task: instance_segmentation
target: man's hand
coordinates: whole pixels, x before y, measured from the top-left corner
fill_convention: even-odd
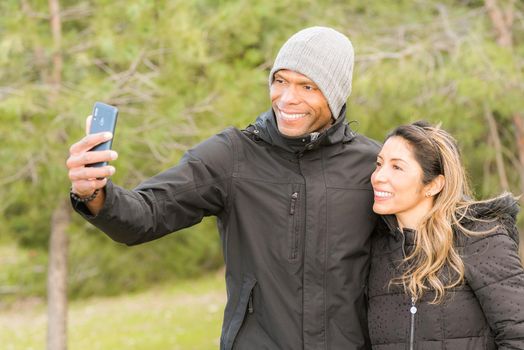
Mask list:
[[[88,151],[93,147],[112,138],[111,133],[99,133],[86,136],[70,147],[70,155],[66,163],[69,173],[69,178],[72,184],[72,192],[81,197],[87,197],[93,194],[97,189],[103,189],[107,182],[107,178],[115,173],[115,168],[111,165],[100,167],[86,167],[86,164],[114,160],[118,157],[117,152],[112,150],[104,151]],[[105,199],[105,193],[101,190],[94,200],[86,203],[91,212],[96,215],[102,207]],[[92,117],[90,115],[86,120],[86,133],[88,132]]]

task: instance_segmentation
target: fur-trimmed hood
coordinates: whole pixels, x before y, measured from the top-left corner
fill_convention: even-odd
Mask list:
[[[518,242],[518,231],[515,226],[520,207],[517,199],[510,193],[504,193],[499,196],[492,199],[476,203],[470,206],[466,217],[461,220],[461,224],[468,229],[475,231],[479,231],[488,229],[494,225],[492,224],[503,226],[511,237]]]

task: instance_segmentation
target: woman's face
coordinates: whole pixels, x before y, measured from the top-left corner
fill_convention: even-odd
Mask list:
[[[427,197],[426,194],[430,189],[430,185],[424,186],[422,182],[423,176],[423,170],[414,155],[411,146],[403,137],[395,136],[386,140],[377,158],[377,166],[371,177],[371,181],[374,191],[374,200],[373,211],[379,214],[395,214],[400,225],[403,227],[415,228],[422,218],[431,208],[433,204],[433,197]]]

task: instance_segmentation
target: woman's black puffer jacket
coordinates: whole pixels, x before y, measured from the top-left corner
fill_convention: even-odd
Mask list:
[[[429,292],[413,306],[411,299],[400,286],[389,283],[392,278],[400,276],[403,272],[401,262],[407,252],[413,249],[415,232],[409,230],[399,231],[394,216],[384,216],[382,224],[378,226],[372,242],[372,258],[369,282],[369,310],[368,319],[372,348],[376,350],[438,350],[524,349],[524,271],[518,253],[518,232],[515,226],[515,220],[519,209],[515,200],[509,195],[490,202],[476,205],[471,209],[472,216],[485,221],[462,221],[465,228],[478,232],[487,230],[497,224],[497,229],[490,234],[470,236],[456,231],[456,246],[465,264],[465,282],[446,295],[444,302],[436,305],[429,304],[434,294]]]

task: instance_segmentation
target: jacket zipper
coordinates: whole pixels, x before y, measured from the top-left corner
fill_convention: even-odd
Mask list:
[[[418,310],[416,306],[416,299],[413,295],[411,298],[411,305],[409,309],[410,315],[411,313],[410,322],[410,345],[409,349],[414,350],[415,327],[415,316]],[[402,250],[404,258],[406,258],[405,246],[405,242],[406,238],[404,233],[398,226],[397,229],[402,235]]]
[[[292,260],[296,259],[297,255],[298,247],[297,228],[295,224],[293,223],[291,227],[292,230],[291,235],[292,233],[291,252],[290,257]],[[298,199],[299,193],[297,192],[293,192],[291,196],[290,208],[289,213],[292,217],[293,216],[295,215],[296,203]],[[293,217],[293,221],[294,222],[295,219]]]
[[[411,297],[411,306],[409,310],[409,311],[411,315],[410,337],[410,350],[414,350],[414,345],[415,325],[415,316],[417,312],[416,301],[415,297]]]

